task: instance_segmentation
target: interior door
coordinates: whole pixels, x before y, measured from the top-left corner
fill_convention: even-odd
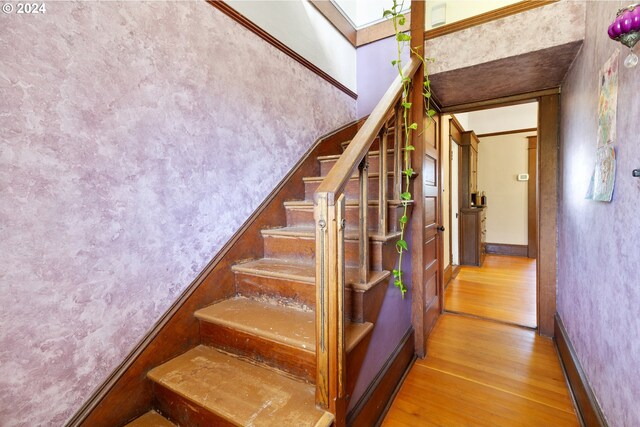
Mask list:
[[[412,320],[415,332],[416,354],[420,357],[425,356],[427,339],[443,307],[443,249],[441,219],[440,193],[441,189],[440,174],[440,144],[439,133],[440,116],[437,115],[430,119],[425,117],[422,149],[418,155],[422,158],[421,173],[414,184],[414,197],[421,202],[416,203],[416,208],[422,211],[414,213],[420,215],[419,220],[414,222],[412,229],[414,242],[413,247],[418,246],[416,256],[412,256],[413,267]]]

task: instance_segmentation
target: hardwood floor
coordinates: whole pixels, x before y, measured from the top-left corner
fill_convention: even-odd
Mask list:
[[[484,318],[536,328],[536,260],[531,258],[492,255],[487,255],[482,267],[462,266],[457,277],[450,282],[445,293],[445,309],[451,312],[468,314]]]
[[[575,426],[579,426],[552,340],[537,335],[535,331],[492,321],[452,314],[444,314],[440,318],[429,339],[427,357],[415,363],[395,399],[382,425],[387,427],[404,426]]]

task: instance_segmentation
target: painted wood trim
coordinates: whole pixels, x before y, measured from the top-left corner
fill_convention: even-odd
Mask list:
[[[555,320],[554,339],[561,363],[574,400],[577,411],[576,411],[582,425],[586,427],[608,427],[607,422],[598,403],[594,393],[589,384],[585,373],[576,354],[560,316],[557,312],[554,318]]]
[[[302,56],[261,28],[244,16],[238,12],[222,0],[207,0],[207,2],[249,30],[305,67],[314,73],[342,91],[354,99],[357,99],[357,94],[336,79]]]
[[[538,108],[538,138],[537,161],[538,167],[537,194],[538,234],[537,239],[538,256],[536,264],[537,290],[537,322],[540,335],[551,336],[554,332],[554,316],[556,311],[557,251],[558,209],[558,183],[559,165],[558,161],[559,143],[559,106],[560,100],[558,94],[540,97]]]
[[[487,254],[506,255],[513,256],[528,257],[528,246],[526,245],[505,244],[497,243],[485,243],[485,250]]]
[[[478,138],[482,138],[489,137],[506,135],[524,133],[532,132],[536,132],[537,131],[537,127],[535,128],[527,128],[511,130],[481,134],[477,135]]]
[[[349,413],[347,419],[347,425],[354,427],[363,427],[378,426],[388,411],[396,395],[415,361],[414,350],[414,331],[410,327],[396,348],[386,361],[363,395]]]
[[[335,5],[333,2],[325,0],[308,0],[337,30],[339,32],[356,48],[357,31],[349,21]]]
[[[435,38],[480,25],[533,9],[555,3],[559,0],[526,0],[468,18],[428,30],[424,31],[424,40]]]
[[[199,308],[193,299],[203,299],[207,305],[235,294],[233,273],[230,269],[234,252],[246,253],[242,249],[242,239],[250,240],[253,234],[260,235],[260,230],[266,225],[260,216],[271,214],[274,209],[280,211],[283,218],[282,201],[293,198],[291,191],[305,192],[301,177],[308,175],[307,167],[311,165],[319,171],[319,166],[315,160],[316,156],[336,152],[343,141],[351,138],[361,124],[362,120],[346,125],[320,138],[316,142],[290,171],[233,236],[220,250],[199,276],[186,288],[181,295],[111,374],[94,392],[67,423],[68,427],[85,426],[109,426],[134,418],[142,413],[145,405],[147,410],[151,407],[152,393],[150,381],[146,380],[146,366],[153,367],[182,353],[200,342],[197,320],[192,313]],[[154,358],[158,358],[159,349],[165,351],[164,346],[157,347],[162,335],[172,336],[176,335],[176,323],[180,324],[178,332],[189,335],[184,344],[172,354],[163,355],[162,360],[146,363],[140,362],[151,353]],[[135,410],[119,406],[117,412],[111,410],[121,397],[132,406],[141,406]],[[93,412],[100,409],[114,416],[117,420],[104,420]],[[139,383],[144,383],[145,391],[149,391],[148,398],[142,397]],[[262,246],[249,241],[248,249],[262,250]],[[298,187],[289,191],[290,183],[294,183]],[[186,330],[184,323],[188,323],[190,329]],[[210,292],[202,291],[206,287]]]
[[[530,102],[544,96],[548,96],[558,94],[560,93],[560,87],[548,89],[493,99],[442,107],[441,113],[454,113],[468,112],[493,108],[517,105]]]
[[[360,47],[395,35],[395,31],[391,20],[386,20],[361,28],[357,30],[357,36],[356,47]],[[411,12],[405,13],[406,21],[406,25],[400,28],[405,31],[409,31],[409,24],[411,21]]]

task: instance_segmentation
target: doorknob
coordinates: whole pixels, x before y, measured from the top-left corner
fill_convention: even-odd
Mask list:
[[[445,231],[445,227],[444,226],[440,226],[436,228],[438,229],[436,230],[443,232]]]

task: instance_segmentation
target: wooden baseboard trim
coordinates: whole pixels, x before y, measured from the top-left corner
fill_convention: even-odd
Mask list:
[[[121,381],[126,382],[125,374],[148,350],[154,341],[172,321],[175,318],[179,317],[181,310],[188,305],[192,296],[211,279],[210,275],[220,268],[228,269],[226,257],[242,239],[259,221],[260,215],[269,209],[271,205],[278,202],[278,198],[285,192],[286,186],[304,165],[311,156],[317,155],[317,151],[321,149],[324,142],[330,139],[335,139],[336,148],[346,139],[353,136],[363,119],[345,125],[319,138],[300,159],[226,244],[219,251],[205,268],[183,292],[180,296],[110,375],[90,396],[87,400],[67,422],[64,426],[73,427],[85,425],[94,410],[100,406],[110,393],[119,386]],[[193,318],[191,310],[188,318]],[[99,425],[94,422],[88,425]],[[328,154],[323,152],[319,154]]]
[[[526,245],[500,244],[498,243],[485,243],[485,250],[487,254],[506,255],[513,256],[528,257],[528,246]]]
[[[583,426],[590,427],[607,427],[608,425],[595,396],[588,382],[584,372],[569,338],[561,318],[557,312],[554,317],[555,323],[555,335],[554,339],[561,363],[571,391],[573,396],[578,415]]]
[[[425,40],[431,39],[462,30],[490,22],[539,7],[554,3],[559,0],[525,0],[497,9],[439,27],[425,31],[424,36]]]
[[[394,351],[390,356],[358,402],[347,416],[347,425],[354,427],[360,427],[379,426],[391,405],[404,380],[415,360],[414,331],[410,328]]]
[[[506,131],[496,132],[481,134],[475,135],[479,138],[484,138],[489,137],[506,135],[524,133],[537,132],[537,127],[535,128],[527,128],[510,130]]]
[[[451,264],[449,265],[448,265],[444,271],[443,278],[444,276],[444,285],[447,286],[451,280],[453,271]]]
[[[354,99],[357,99],[357,94],[311,62],[271,35],[234,9],[222,0],[207,0],[208,3],[215,7],[228,16],[276,48],[283,52],[302,65],[339,89]]]

